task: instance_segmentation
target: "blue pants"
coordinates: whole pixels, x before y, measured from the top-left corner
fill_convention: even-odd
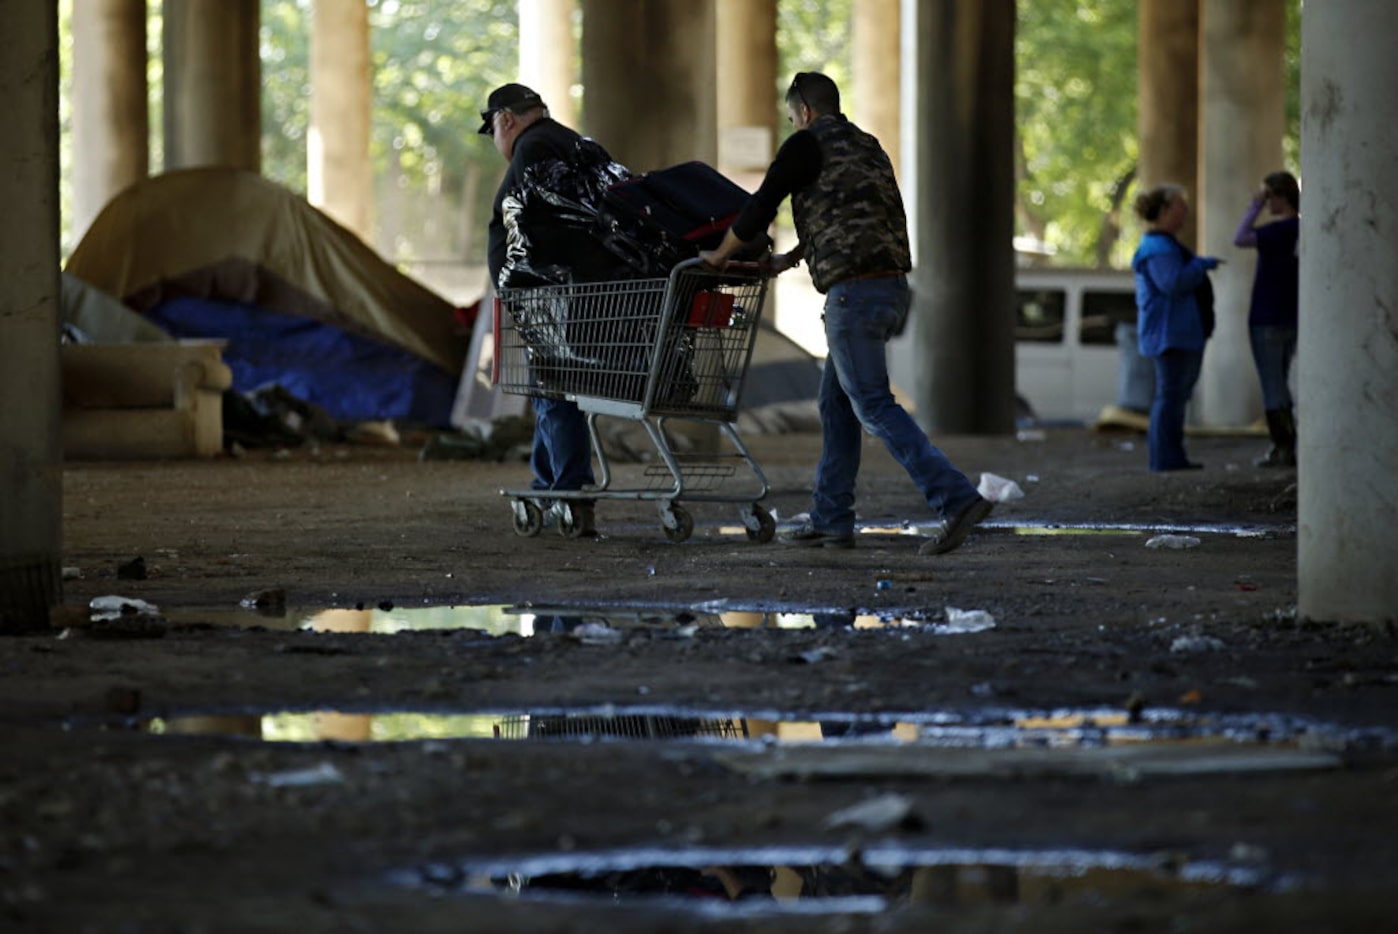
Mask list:
[[[1183,444],[1186,409],[1199,375],[1202,361],[1203,352],[1171,349],[1154,357],[1156,382],[1155,394],[1151,407],[1148,441],[1150,470],[1165,471],[1185,468],[1189,463]]]
[[[824,323],[829,350],[818,397],[824,444],[816,476],[811,523],[816,530],[841,535],[854,532],[855,483],[860,465],[863,429],[878,437],[909,475],[932,510],[953,517],[977,499],[977,490],[932,442],[890,392],[885,345],[908,309],[911,297],[905,276],[847,280],[830,288],[825,302]]]
[[[1295,354],[1297,339],[1297,327],[1254,326],[1249,328],[1251,347],[1262,390],[1264,409],[1268,411],[1290,410],[1294,407],[1288,383],[1291,362]]]
[[[531,487],[536,490],[577,490],[594,483],[591,454],[591,443],[585,415],[573,401],[535,396],[532,401],[535,414],[535,429],[530,462],[534,477]]]

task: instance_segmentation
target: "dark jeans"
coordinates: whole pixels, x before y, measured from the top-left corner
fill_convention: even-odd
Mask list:
[[[907,312],[911,296],[904,276],[848,280],[830,287],[824,308],[825,329],[829,351],[818,396],[823,436],[822,454],[817,470],[811,522],[814,529],[839,535],[853,533],[855,520],[855,489],[864,430],[880,439],[913,481],[932,511],[953,517],[979,497],[975,487],[932,442],[892,395],[887,370],[886,344]]]
[[[1155,395],[1151,408],[1148,443],[1150,470],[1165,471],[1186,468],[1189,463],[1183,444],[1186,409],[1199,375],[1202,361],[1203,352],[1171,349],[1154,357],[1156,382]]]
[[[536,422],[530,463],[535,477],[531,485],[534,490],[578,490],[595,483],[591,455],[591,444],[585,415],[573,401],[535,396],[533,400]]]
[[[1289,369],[1295,353],[1297,341],[1297,329],[1293,327],[1253,326],[1250,330],[1250,343],[1262,390],[1264,407],[1267,411],[1290,410],[1294,407],[1288,384]]]

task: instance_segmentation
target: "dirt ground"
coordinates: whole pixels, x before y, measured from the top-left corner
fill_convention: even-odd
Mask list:
[[[416,447],[328,446],[193,463],[76,463],[64,472],[65,613],[53,631],[0,639],[0,929],[68,931],[922,931],[1378,930],[1395,926],[1398,644],[1388,629],[1296,619],[1296,472],[1252,468],[1260,438],[1191,438],[1202,472],[1150,475],[1139,436],[1061,429],[1039,438],[938,438],[960,468],[1014,479],[1026,496],[1003,504],[958,552],[926,559],[900,525],[929,518],[908,481],[882,450],[867,447],[858,504],[866,530],[854,551],[807,550],[747,541],[731,504],[694,503],[695,535],[679,545],[665,540],[652,503],[602,502],[597,540],[516,536],[501,489],[526,482],[524,464],[418,460]],[[582,856],[668,847],[705,853],[752,848],[834,850],[850,866],[877,845],[991,866],[1056,853],[1127,853],[1151,861],[1160,880],[1078,894],[1070,887],[980,898],[923,880],[887,911],[700,910],[641,900],[545,901],[457,891],[463,865],[543,854]],[[914,743],[510,742],[489,738],[273,742],[227,734],[274,712],[496,714],[566,709],[731,718],[729,722],[834,721],[859,714],[924,724]],[[376,633],[303,631],[295,622],[321,609],[449,606],[556,606],[611,628],[494,636],[472,629]],[[1021,717],[1086,714],[1100,723],[1182,724],[1186,742],[1143,744],[1027,744],[1004,740]],[[808,508],[817,436],[748,438],[772,485],[765,502],[783,521]],[[165,621],[87,622],[87,601],[112,594],[154,603]],[[778,628],[777,612],[920,621],[918,626]],[[262,626],[226,624],[244,597],[280,588],[289,609]],[[831,816],[868,799],[897,805],[895,819],[847,825]],[[946,634],[950,608],[986,611],[996,624],[982,632]],[[1205,866],[1224,867],[1233,885],[1175,885]],[[1147,548],[1160,531],[1195,535],[1197,548]],[[933,723],[967,728],[960,749],[934,740]],[[118,579],[118,566],[142,557],[146,579]],[[168,729],[199,715],[211,733]],[[1096,534],[1034,534],[1080,525],[1098,526]]]

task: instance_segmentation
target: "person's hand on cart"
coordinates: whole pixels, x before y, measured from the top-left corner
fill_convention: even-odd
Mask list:
[[[744,244],[729,227],[720,245],[713,250],[700,250],[697,257],[707,266],[721,271],[727,268],[734,253],[743,248]],[[768,253],[755,261],[747,260],[742,262],[750,268],[755,266],[765,273],[775,275],[795,267],[800,263],[802,254],[799,244],[796,249],[784,254]]]

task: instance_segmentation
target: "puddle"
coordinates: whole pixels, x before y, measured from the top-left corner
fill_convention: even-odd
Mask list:
[[[132,726],[158,734],[200,734],[237,736],[271,742],[402,742],[469,739],[572,742],[681,741],[726,744],[757,750],[773,745],[853,745],[984,750],[1121,747],[1140,744],[1163,749],[1181,746],[1247,746],[1260,749],[1295,748],[1325,749],[1398,747],[1398,733],[1385,729],[1344,729],[1300,718],[1275,715],[1200,715],[1180,710],[1156,709],[1135,718],[1118,710],[1040,711],[986,711],[963,713],[904,713],[875,716],[833,712],[793,716],[779,712],[696,711],[676,707],[604,707],[458,712],[357,710],[344,708],[299,711],[191,713],[135,722]]]
[[[1282,891],[1298,888],[1296,879],[1275,875],[1265,866],[1252,863],[1189,861],[1175,855],[1082,850],[924,849],[875,844],[854,851],[841,847],[705,848],[647,849],[539,854],[423,865],[393,873],[389,881],[440,896],[482,894],[521,899],[657,906],[724,915],[833,912],[875,914],[910,904],[953,909],[990,905],[1063,906],[1140,898],[1156,901],[1230,887]]]
[[[399,606],[292,610],[281,616],[269,616],[252,609],[159,610],[160,616],[173,625],[205,625],[290,631],[383,634],[436,630],[474,630],[490,636],[532,636],[543,633],[567,633],[598,624],[614,629],[658,628],[693,632],[686,627],[770,629],[850,628],[861,629],[922,628],[949,633],[955,629],[942,619],[836,610],[806,609],[802,610],[748,609],[715,600],[690,610],[640,609],[575,606],[473,605],[406,607]],[[877,589],[890,589],[903,580],[892,575]]]

